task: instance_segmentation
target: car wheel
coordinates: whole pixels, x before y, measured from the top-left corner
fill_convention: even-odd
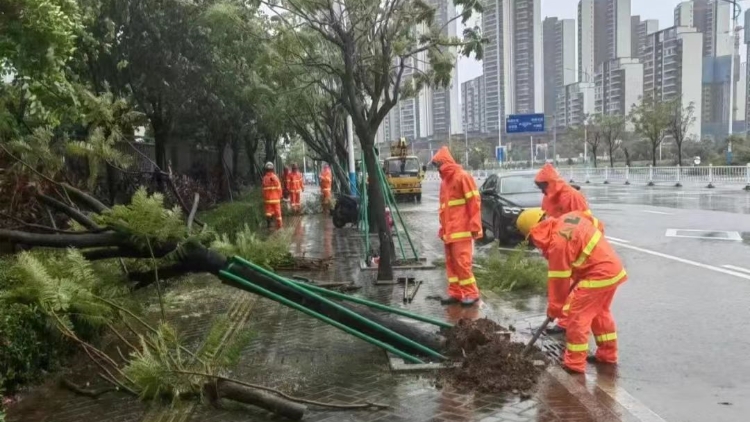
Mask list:
[[[421,203],[422,199],[422,197],[421,193],[416,195],[416,201],[417,203]]]
[[[498,242],[500,246],[508,246],[511,242],[511,241],[506,231],[503,227],[504,227],[503,222],[501,218],[497,217],[495,220],[493,233],[495,234],[495,238]]]

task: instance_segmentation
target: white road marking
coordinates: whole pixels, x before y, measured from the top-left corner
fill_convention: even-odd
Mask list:
[[[733,270],[739,271],[741,272],[750,274],[750,269],[742,268],[744,267],[739,267],[731,265],[723,265],[723,267],[728,269]]]
[[[629,241],[610,236],[606,236],[607,239],[610,240],[625,243],[630,243]]]
[[[702,239],[710,240],[733,241],[741,241],[743,240],[741,236],[738,232],[734,231],[722,231],[704,230],[682,229],[667,229],[665,235],[667,237],[687,238]],[[684,234],[680,234],[677,232],[696,233],[704,233],[708,232],[719,233],[725,233],[728,237],[715,237],[695,235]]]
[[[673,215],[672,213],[662,212],[658,211],[646,210],[641,210],[642,212],[655,214],[666,215]]]
[[[689,265],[717,272],[733,276],[747,280],[750,280],[750,273],[746,274],[719,267],[714,266],[667,254],[626,244],[613,241],[612,243],[623,248],[629,249],[640,252]]]

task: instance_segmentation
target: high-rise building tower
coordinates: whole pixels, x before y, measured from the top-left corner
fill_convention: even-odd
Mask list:
[[[643,93],[644,66],[638,59],[628,58],[621,58],[606,61],[600,64],[596,74],[596,103],[595,108],[597,114],[614,115],[625,115],[631,110],[632,106],[638,103]]]
[[[631,51],[632,57],[639,58],[646,40],[646,36],[651,33],[655,32],[659,30],[659,21],[654,19],[641,20],[641,16],[637,15],[631,17]]]
[[[544,106],[544,94],[541,10],[541,0],[484,0],[483,27],[483,36],[489,41],[485,46],[485,55],[483,61],[483,73],[485,77],[485,87],[486,121],[488,132],[496,131],[503,125],[501,117],[509,114],[543,112]]]
[[[465,82],[461,84],[462,101],[464,130],[470,133],[486,133],[487,131],[484,112],[485,108],[485,98],[484,75],[478,77]]]
[[[674,17],[674,26],[694,27],[704,35],[703,55],[717,57],[730,55],[732,51],[731,19],[732,5],[722,0],[692,0],[680,2],[675,8]]]
[[[449,132],[454,133],[462,133],[461,111],[459,105],[459,92],[460,86],[457,67],[452,72],[452,81],[449,88],[429,89],[431,96],[430,100],[431,104],[430,113],[425,117],[430,123],[432,131],[426,136],[447,137]],[[452,0],[427,0],[428,4],[436,9],[435,23],[443,28],[444,35],[451,37],[457,36],[456,8]],[[453,50],[453,54],[458,53]]]
[[[591,81],[595,72],[600,64],[606,61],[621,58],[629,58],[632,54],[632,41],[631,4],[630,0],[580,0],[578,6],[578,31],[579,81]]]
[[[550,120],[557,112],[558,98],[563,92],[566,85],[576,82],[576,43],[575,34],[576,28],[574,19],[560,19],[552,17],[544,20],[543,28],[544,60],[544,112]]]
[[[652,98],[658,101],[670,101],[680,99],[683,109],[692,104],[695,109],[695,117],[700,116],[703,108],[701,82],[703,78],[703,67],[701,61],[695,59],[694,51],[703,51],[703,34],[693,27],[671,27],[649,35],[642,55],[643,65],[643,86],[644,98]],[[700,141],[702,124],[701,119],[697,119],[688,132],[689,137]]]

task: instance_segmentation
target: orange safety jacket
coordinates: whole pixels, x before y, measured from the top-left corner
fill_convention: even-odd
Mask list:
[[[264,176],[262,182],[264,203],[269,205],[274,204],[280,204],[283,195],[281,182],[275,173],[269,170]]]
[[[534,245],[539,248],[549,264],[548,273],[548,316],[556,318],[563,316],[563,307],[570,292],[571,285],[575,285],[577,289],[603,289],[612,288],[626,281],[627,274],[617,254],[599,229],[598,230],[584,213],[575,211],[556,218],[548,217],[532,229],[529,236]]]
[[[330,168],[324,168],[320,175],[320,188],[322,192],[330,192],[332,184],[332,174]]]
[[[586,199],[584,195],[564,181],[558,174],[556,170],[551,164],[547,163],[540,170],[536,176],[535,183],[546,182],[547,186],[544,197],[542,201],[542,208],[546,215],[556,218],[558,218],[567,213],[575,211],[583,212],[586,216],[600,231],[604,232],[604,224],[594,216],[590,209]]]
[[[440,227],[439,236],[447,245],[458,241],[481,238],[483,234],[481,220],[481,198],[473,177],[464,171],[462,167],[455,162],[447,147],[442,147],[433,158],[433,162],[438,161],[442,163],[439,169],[441,180],[439,214]]]
[[[291,193],[301,193],[304,189],[303,177],[301,173],[297,171],[291,171],[287,176],[286,182],[287,190]]]

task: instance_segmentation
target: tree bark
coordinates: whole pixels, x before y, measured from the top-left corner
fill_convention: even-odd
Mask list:
[[[682,161],[682,142],[676,142],[678,155],[678,164],[681,168],[683,164]]]
[[[392,237],[386,221],[384,193],[381,185],[377,167],[379,164],[373,148],[373,142],[365,142],[360,139],[364,152],[365,164],[367,168],[367,172],[370,176],[370,191],[371,195],[369,199],[370,204],[369,211],[375,224],[379,239],[380,247],[380,256],[377,279],[380,280],[393,280],[394,276],[393,267],[393,250]]]
[[[304,416],[307,409],[305,405],[293,402],[268,392],[252,388],[228,381],[220,380],[204,384],[204,389],[213,402],[217,399],[225,399],[256,406],[292,420],[297,421],[301,420]]]
[[[658,144],[654,143],[652,143],[652,163],[653,167],[657,167],[656,151],[658,148]]]

